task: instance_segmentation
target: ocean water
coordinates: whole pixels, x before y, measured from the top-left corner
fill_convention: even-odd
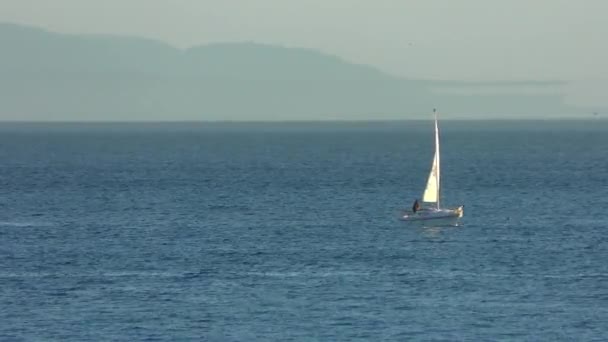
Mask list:
[[[426,122],[232,124],[228,123],[138,124],[1,124],[0,130],[0,341],[129,341],[133,340],[278,341],[479,340],[582,341],[607,340],[608,329],[608,121],[446,121],[441,123],[443,200],[446,205],[465,204],[465,216],[460,227],[419,227],[396,220],[401,209],[409,208],[424,186],[433,154],[432,123]]]

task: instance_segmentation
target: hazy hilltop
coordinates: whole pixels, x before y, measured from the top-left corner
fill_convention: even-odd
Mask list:
[[[256,120],[387,119],[426,118],[433,107],[440,107],[447,117],[541,117],[575,116],[589,110],[565,105],[558,90],[560,83],[540,82],[478,84],[401,79],[386,74],[372,67],[354,64],[314,50],[273,46],[250,43],[230,43],[206,45],[181,50],[158,41],[130,37],[58,34],[35,28],[9,24],[0,24],[0,120],[69,120],[77,121],[100,120]],[[478,91],[490,87],[491,91]],[[521,90],[534,87],[534,91]]]

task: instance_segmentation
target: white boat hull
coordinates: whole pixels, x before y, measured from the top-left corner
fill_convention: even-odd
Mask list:
[[[452,209],[423,209],[418,211],[414,213],[406,213],[402,215],[401,220],[406,221],[414,222],[415,221],[449,221],[457,222],[459,218],[463,217],[464,211],[464,206],[460,206]]]

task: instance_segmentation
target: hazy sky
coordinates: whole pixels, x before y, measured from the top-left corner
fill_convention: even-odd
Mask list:
[[[604,81],[608,79],[608,0],[373,0],[79,0],[0,0],[0,21],[30,24],[61,32],[126,34],[159,39],[180,47],[185,47],[212,42],[237,41],[252,41],[318,49],[354,62],[370,64],[392,73],[417,78],[485,80],[534,79],[555,79]]]

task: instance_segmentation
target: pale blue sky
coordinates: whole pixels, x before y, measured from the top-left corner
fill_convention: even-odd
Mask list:
[[[505,80],[554,79],[604,83],[608,78],[608,45],[605,41],[608,34],[608,1],[602,0],[408,0],[198,0],[0,0],[0,21],[30,24],[61,32],[126,34],[159,39],[180,47],[214,42],[235,41],[252,41],[318,49],[354,62],[370,64],[394,74],[415,78],[475,80]],[[584,95],[601,101],[606,95],[602,93]]]

